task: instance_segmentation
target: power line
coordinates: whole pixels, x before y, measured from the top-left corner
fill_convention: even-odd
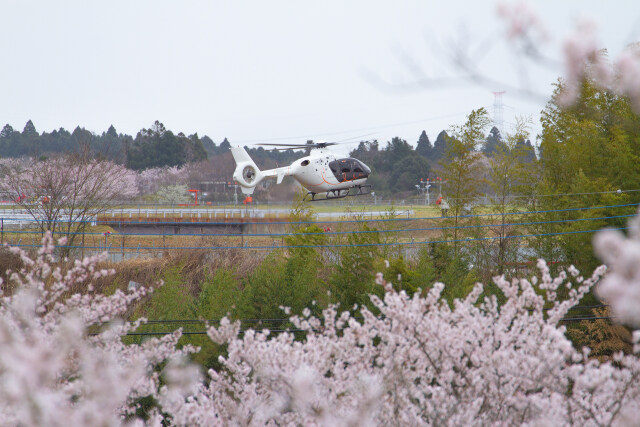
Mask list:
[[[568,196],[596,195],[599,194],[618,194],[625,193],[640,192],[640,189],[633,189],[629,190],[616,190],[596,192],[571,193],[548,194],[528,196],[529,195],[514,195],[508,197],[521,198],[549,197]]]
[[[311,134],[302,135],[296,136],[276,137],[257,139],[235,141],[234,144],[239,144],[285,140],[300,139],[306,139],[319,136],[332,136],[355,132],[361,132],[373,130],[382,129],[411,124],[415,124],[434,120],[438,120],[446,118],[454,117],[467,113],[462,112],[458,113],[455,113],[416,120],[401,122],[370,127],[362,128],[358,128],[346,130]]]

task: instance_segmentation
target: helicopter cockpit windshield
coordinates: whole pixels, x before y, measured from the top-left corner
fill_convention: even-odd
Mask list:
[[[343,158],[330,162],[329,166],[332,172],[338,181],[341,182],[367,178],[372,171],[365,164],[358,160],[353,158]]]

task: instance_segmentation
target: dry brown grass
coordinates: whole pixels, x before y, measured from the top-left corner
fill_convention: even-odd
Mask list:
[[[179,268],[180,276],[184,281],[184,285],[192,295],[197,296],[201,290],[202,283],[209,277],[213,276],[219,268],[233,272],[238,278],[243,278],[252,273],[269,253],[264,250],[228,249],[169,249],[164,251],[163,256],[154,258],[138,258],[121,261],[116,263],[110,262],[102,264],[100,268],[111,268],[117,271],[115,275],[95,281],[94,286],[97,292],[111,292],[117,288],[125,290],[131,280],[144,286],[154,286],[162,277],[164,272],[170,269]],[[191,239],[189,246],[195,247],[199,246],[210,247],[225,246],[225,242],[219,241],[223,238],[214,239],[201,237]]]
[[[579,347],[586,346],[591,349],[590,357],[600,360],[601,362],[613,360],[613,354],[621,351],[626,354],[631,354],[633,349],[631,330],[622,325],[613,323],[610,318],[611,315],[608,307],[602,308],[596,308],[591,310],[593,316],[598,319],[587,321],[582,321],[577,325],[568,329],[567,334]]]
[[[155,285],[166,263],[165,258],[136,258],[117,263],[107,262],[101,264],[99,268],[115,269],[115,275],[99,279],[93,282],[95,291],[99,293],[109,293],[115,291],[116,287],[126,292],[129,282],[135,282],[146,287]]]
[[[14,290],[14,284],[8,281],[8,272],[13,272],[18,271],[23,268],[23,263],[19,256],[10,252],[7,247],[0,247],[0,277],[2,280],[2,291],[4,295],[11,295]]]
[[[231,249],[202,250],[186,249],[173,249],[166,252],[164,258],[169,266],[181,265],[181,272],[186,284],[191,288],[194,293],[199,293],[201,284],[208,277],[214,275],[217,270],[222,269],[232,271],[238,278],[243,278],[250,274],[264,259],[269,252],[263,250]],[[193,241],[193,246],[216,247],[225,245],[220,238],[200,238]]]

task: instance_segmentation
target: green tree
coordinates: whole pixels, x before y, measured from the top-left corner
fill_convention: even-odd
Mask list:
[[[128,151],[127,164],[131,169],[140,170],[148,168],[168,166],[181,166],[186,163],[189,149],[186,145],[189,143],[188,138],[179,138],[172,132],[166,129],[164,125],[156,120],[154,124],[150,129],[142,129],[137,135],[133,144]]]
[[[220,145],[220,151],[223,152],[230,150],[231,146],[230,142],[228,141],[226,137],[225,137],[223,141]]]
[[[525,140],[517,140],[515,148],[521,153],[521,158],[524,162],[529,163],[537,161],[537,156],[536,158],[535,150],[530,140],[529,139]]]
[[[433,147],[425,131],[423,130],[417,142],[415,152],[426,158],[431,158]]]
[[[339,302],[345,311],[352,309],[355,305],[371,307],[369,295],[373,294],[382,295],[383,290],[381,286],[375,284],[375,275],[382,265],[380,250],[381,239],[380,234],[376,232],[376,228],[370,226],[365,222],[357,222],[356,233],[349,233],[334,241],[336,243],[342,245],[336,252],[337,264],[334,271],[329,280],[333,297],[331,302]]]
[[[8,138],[13,135],[14,131],[15,132],[13,128],[8,124],[6,124],[0,133],[0,138]]]
[[[217,148],[215,143],[211,138],[206,135],[205,136],[201,138],[201,141],[204,149],[207,153],[209,157],[215,155],[217,151]]]
[[[617,189],[637,189],[640,184],[640,170],[636,167],[640,162],[640,118],[633,111],[628,99],[602,89],[586,78],[581,84],[578,100],[573,106],[566,108],[561,105],[562,82],[558,83],[551,98],[541,115],[542,130],[540,149],[541,176],[538,193],[558,196],[540,198],[539,207],[543,210],[554,210],[619,204],[640,200],[636,194],[614,193]],[[547,238],[546,252],[553,258],[573,263],[582,270],[587,271],[596,264],[590,242],[591,234],[584,231],[595,230],[606,225],[617,227],[624,227],[624,219],[590,220],[591,216],[599,218],[631,213],[632,209],[603,209],[595,212],[570,210],[540,215],[540,220],[557,221],[546,226],[543,231],[549,233],[560,233],[575,232],[571,234],[561,234],[552,240]]]
[[[197,133],[191,135],[183,141],[185,145],[186,149],[186,157],[188,162],[197,162],[207,160],[208,156],[207,152],[204,147],[202,140],[199,138]]]
[[[507,147],[506,147],[499,130],[494,126],[485,140],[482,147],[482,152],[488,156],[492,156],[499,151],[507,151]]]
[[[447,142],[449,140],[449,136],[447,132],[443,130],[438,135],[434,143],[434,146],[429,159],[432,163],[438,162],[444,157],[446,152]]]
[[[493,218],[491,230],[497,238],[494,242],[496,243],[495,254],[492,264],[497,267],[497,274],[504,274],[507,261],[515,261],[517,257],[517,247],[519,241],[508,237],[517,231],[515,227],[507,224],[514,221],[512,215],[523,202],[517,196],[528,193],[535,184],[534,178],[536,165],[526,158],[527,151],[518,146],[517,141],[524,141],[529,134],[530,119],[516,118],[516,127],[515,132],[507,136],[507,140],[495,146],[492,156],[489,161],[490,166],[488,183],[492,191],[491,200],[498,217],[496,222]]]
[[[32,121],[28,120],[24,127],[23,131],[22,133],[23,137],[32,138],[38,137],[39,135]]]
[[[28,120],[24,128],[20,138],[20,142],[21,148],[18,155],[29,155],[38,158],[41,154],[40,146],[39,141],[39,135],[32,121]]]
[[[430,168],[428,161],[424,158],[420,156],[409,156],[400,160],[394,164],[389,182],[389,186],[396,191],[413,191],[415,190],[414,186],[422,179],[428,179]]]
[[[463,208],[471,206],[479,193],[481,181],[481,166],[479,162],[479,153],[475,151],[476,144],[484,137],[484,130],[490,122],[488,114],[484,107],[470,113],[465,124],[452,129],[452,136],[447,138],[447,150],[441,163],[444,169],[443,177],[446,182],[446,199],[450,205],[449,214],[452,218],[453,232],[453,239],[457,241],[460,234],[459,228],[460,223],[460,217],[463,213]],[[454,242],[454,252],[457,256],[458,244]]]
[[[8,124],[6,124],[0,133],[0,157],[11,157],[16,156],[19,148],[20,138],[20,133],[16,131]]]
[[[414,153],[413,147],[404,140],[395,136],[390,142],[388,142],[385,148],[385,170],[391,171],[394,165],[399,161],[404,159],[405,157],[412,156]]]
[[[294,314],[300,314],[304,308],[314,308],[318,310],[325,302],[327,289],[323,278],[320,273],[323,265],[321,255],[316,247],[326,245],[326,238],[322,229],[312,222],[315,215],[308,202],[304,201],[304,192],[300,191],[294,200],[290,215],[290,234],[285,238],[286,248],[283,252],[274,252],[268,256],[246,281],[239,310],[244,318],[280,319],[286,316],[281,307],[289,307]]]

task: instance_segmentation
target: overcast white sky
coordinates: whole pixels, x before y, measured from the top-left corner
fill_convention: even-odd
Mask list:
[[[512,85],[522,85],[521,77],[527,75],[531,89],[548,97],[552,82],[563,72],[526,61],[522,70],[505,42],[503,25],[496,15],[496,2],[460,1],[165,1],[5,1],[0,1],[0,50],[4,59],[0,71],[0,121],[21,130],[30,118],[39,132],[81,126],[100,134],[112,123],[119,132],[132,134],[160,119],[169,130],[208,135],[218,144],[225,136],[233,143],[250,145],[260,141],[294,143],[315,140],[355,140],[376,138],[383,143],[397,135],[414,145],[423,128],[433,141],[440,130],[462,123],[468,111],[484,106],[492,113],[493,91],[505,89],[499,85],[481,86],[461,82],[425,89],[411,84],[422,74],[437,78],[458,76],[461,72],[449,61],[451,42],[476,53],[478,66],[491,78]],[[625,44],[640,39],[640,2],[636,0],[611,2],[583,1],[538,1],[534,5],[552,38],[541,48],[550,57],[560,58],[562,40],[580,17],[592,18],[597,24],[602,44],[615,56]],[[531,115],[537,123],[544,100],[519,97],[509,91],[504,95],[506,132],[515,115]]]

